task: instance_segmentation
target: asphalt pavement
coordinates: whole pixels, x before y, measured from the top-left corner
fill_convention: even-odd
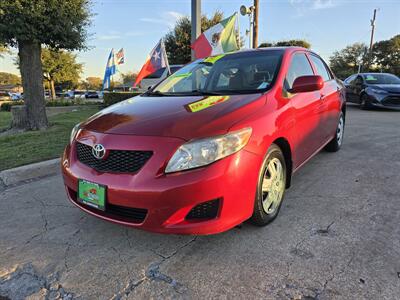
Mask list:
[[[245,223],[239,228],[214,236],[180,236],[149,233],[109,223],[86,214],[68,202],[60,175],[43,178],[0,190],[0,299],[163,299],[167,298],[200,299],[212,298],[229,299],[400,299],[400,112],[378,110],[374,111],[362,111],[354,106],[349,106],[343,147],[339,153],[322,152],[314,158],[295,175],[292,186],[287,192],[280,215],[271,225],[261,228]]]

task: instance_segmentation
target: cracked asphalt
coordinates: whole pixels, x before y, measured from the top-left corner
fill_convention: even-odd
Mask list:
[[[267,227],[259,228],[246,223],[225,233],[212,236],[182,236],[153,234],[112,224],[87,215],[68,202],[59,175],[45,178],[0,190],[0,299],[162,299],[166,298],[189,299],[221,298],[290,299],[400,299],[400,112],[386,111],[361,111],[350,105],[348,110],[344,146],[339,153],[320,153],[295,175],[292,186],[287,192],[279,217]]]

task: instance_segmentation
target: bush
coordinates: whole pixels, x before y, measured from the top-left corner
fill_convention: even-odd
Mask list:
[[[12,102],[8,102],[2,103],[0,107],[0,111],[5,111],[9,112],[11,111],[11,107],[15,105],[23,105],[24,103],[24,101],[14,101]]]
[[[137,92],[111,92],[109,93],[104,93],[104,104],[105,106],[109,106],[111,105],[122,101],[139,95],[143,93]]]
[[[79,99],[71,101],[71,100],[68,101],[64,100],[46,101],[46,107],[62,107],[66,106],[83,105],[95,105],[99,106],[99,103],[93,102],[86,102]],[[24,101],[20,101],[6,102],[2,104],[0,104],[0,111],[11,111],[11,107],[15,105],[24,105]]]

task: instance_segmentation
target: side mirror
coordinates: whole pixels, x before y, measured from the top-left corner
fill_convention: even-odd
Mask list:
[[[294,82],[293,83],[293,87],[288,91],[291,93],[299,93],[310,92],[320,90],[324,87],[324,82],[321,76],[317,75],[309,75],[307,76],[303,76],[296,78]]]

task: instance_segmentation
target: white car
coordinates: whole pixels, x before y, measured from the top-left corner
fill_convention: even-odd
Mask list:
[[[171,74],[168,74],[168,70],[166,68],[162,68],[144,78],[140,83],[140,88],[147,91],[149,88],[157,84],[161,81],[181,68],[184,65],[170,65],[170,68]]]

